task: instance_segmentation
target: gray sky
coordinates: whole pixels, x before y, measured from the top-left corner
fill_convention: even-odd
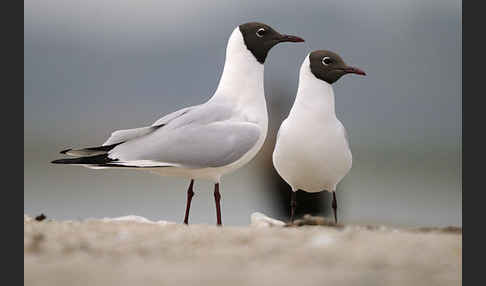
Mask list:
[[[366,71],[367,77],[346,76],[335,84],[336,110],[350,136],[353,155],[353,169],[343,182],[340,205],[343,219],[350,222],[392,223],[409,225],[462,224],[460,167],[462,62],[461,1],[384,1],[241,1],[172,1],[87,0],[81,1],[25,0],[24,57],[25,212],[33,214],[43,211],[56,218],[79,218],[137,214],[159,219],[180,220],[184,210],[186,181],[130,171],[97,171],[76,167],[61,167],[48,164],[63,147],[101,144],[112,131],[150,124],[166,113],[207,100],[215,89],[223,67],[226,41],[234,27],[243,22],[254,21],[265,22],[281,32],[302,36],[306,41],[304,45],[283,44],[272,49],[266,63],[265,84],[270,120],[270,129],[266,147],[250,165],[223,180],[223,211],[229,224],[246,224],[251,210],[274,214],[268,189],[268,178],[261,175],[261,170],[271,167],[271,151],[277,128],[288,112],[295,96],[300,64],[310,49],[328,49],[339,53],[345,61]],[[214,223],[214,212],[209,183],[197,182],[201,194],[195,198],[194,222]],[[189,79],[190,84],[182,84],[182,78]]]

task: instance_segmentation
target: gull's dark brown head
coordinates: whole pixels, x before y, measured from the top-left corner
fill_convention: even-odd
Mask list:
[[[311,72],[319,79],[323,80],[330,84],[332,84],[342,77],[343,75],[352,73],[360,75],[366,75],[366,73],[360,69],[355,67],[349,66],[345,63],[339,55],[333,52],[325,50],[318,50],[310,53],[309,58]]]
[[[296,36],[281,34],[269,26],[265,24],[257,22],[251,22],[249,23],[241,24],[239,27],[240,31],[242,34],[246,47],[250,50],[257,60],[259,62],[263,64],[265,60],[270,49],[279,43],[286,42],[305,42],[302,38]]]

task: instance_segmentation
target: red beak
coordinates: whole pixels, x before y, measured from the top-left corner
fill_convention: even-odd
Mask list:
[[[279,42],[304,42],[304,39],[301,38],[296,36],[290,35],[282,35],[280,39],[279,38]]]
[[[354,67],[346,67],[341,70],[345,71],[347,73],[352,73],[365,76],[367,74],[364,71],[358,68]]]

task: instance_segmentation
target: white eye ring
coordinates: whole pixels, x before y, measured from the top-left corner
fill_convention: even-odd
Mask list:
[[[257,37],[261,37],[260,38],[264,36],[265,29],[263,28],[259,28],[261,29],[258,29],[256,33]]]
[[[325,56],[322,60],[322,64],[327,66],[329,64],[332,62],[331,58],[326,56],[326,58]],[[326,63],[326,60],[328,60],[328,63]]]

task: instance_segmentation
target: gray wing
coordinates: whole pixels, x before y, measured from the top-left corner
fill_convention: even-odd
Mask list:
[[[195,106],[192,106],[184,108],[166,115],[155,122],[150,126],[146,126],[144,127],[131,129],[121,130],[114,131],[108,139],[103,144],[103,146],[111,145],[130,140],[132,140],[139,137],[144,136],[167,124],[176,118],[180,116],[185,114],[191,110],[198,107],[199,105]]]
[[[205,104],[177,117],[164,126],[148,134],[118,145],[109,152],[109,158],[117,160],[114,164],[127,165],[134,165],[134,162],[150,162],[151,166],[162,165],[168,165],[192,168],[218,167],[227,165],[236,161],[248,152],[257,142],[261,133],[260,127],[256,124],[235,117],[231,109],[227,106],[219,104]]]

